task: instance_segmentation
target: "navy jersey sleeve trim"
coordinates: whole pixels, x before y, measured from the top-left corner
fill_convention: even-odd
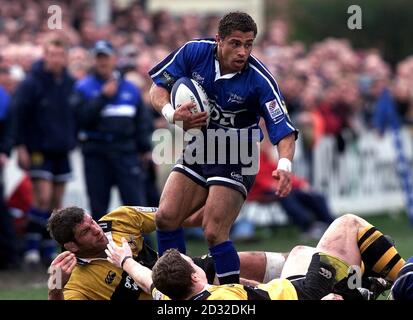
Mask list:
[[[298,130],[293,127],[288,121],[286,121],[279,124],[278,125],[283,127],[283,129],[276,133],[270,133],[270,130],[268,130],[268,135],[272,144],[276,145],[285,137],[291,134],[292,133],[294,133],[295,139],[296,141],[298,137]],[[268,124],[267,127],[268,129]]]
[[[266,81],[271,88],[276,99],[278,104],[282,107],[282,97],[277,83],[275,79],[271,73],[266,69],[260,61],[253,56],[251,54],[250,67],[253,69]]]
[[[148,72],[151,77],[152,78],[156,77],[159,73],[171,63],[172,63],[176,56],[184,47],[184,46],[180,48],[175,50],[168,55],[167,57],[154,67]]]

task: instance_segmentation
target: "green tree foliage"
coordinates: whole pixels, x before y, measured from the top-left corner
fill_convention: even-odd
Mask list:
[[[413,4],[411,0],[360,0],[356,1],[342,0],[290,0],[288,13],[292,28],[291,40],[301,40],[308,44],[330,37],[348,38],[356,48],[369,48],[374,47],[379,49],[387,61],[394,64],[401,60],[407,56],[413,54],[413,43],[412,39],[413,23]],[[347,11],[350,5],[359,5],[362,11],[362,30],[350,30],[346,24],[351,15]]]

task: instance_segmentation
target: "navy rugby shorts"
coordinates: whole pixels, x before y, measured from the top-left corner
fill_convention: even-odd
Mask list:
[[[172,170],[182,173],[195,182],[203,187],[207,188],[212,185],[221,185],[239,191],[245,199],[254,182],[258,168],[258,161],[259,157],[257,148],[253,151],[249,150],[250,157],[243,155],[242,157],[240,152],[235,152],[240,149],[231,149],[228,144],[219,155],[216,149],[208,153],[208,149],[198,149],[194,147],[194,144],[190,143],[185,149]]]
[[[42,179],[51,181],[56,182],[66,182],[72,179],[72,173],[69,160],[69,156],[67,152],[60,153],[42,152],[36,151],[34,152],[30,152],[31,165],[30,168],[30,177],[33,179]]]

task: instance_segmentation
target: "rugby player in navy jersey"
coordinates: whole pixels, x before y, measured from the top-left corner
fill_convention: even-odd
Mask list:
[[[271,142],[277,146],[280,160],[273,176],[278,183],[277,196],[284,197],[291,191],[291,164],[294,154],[297,132],[290,120],[280,91],[274,78],[265,66],[251,54],[257,31],[256,23],[248,14],[240,12],[231,12],[221,19],[215,39],[203,39],[190,41],[173,52],[153,68],[149,73],[154,83],[150,91],[152,106],[171,123],[181,123],[185,130],[202,126],[205,140],[193,139],[186,148],[201,150],[195,144],[200,143],[207,147],[212,132],[236,133],[240,141],[218,143],[214,140],[213,145],[218,147],[218,151],[203,149],[201,161],[189,162],[185,157],[185,152],[175,165],[164,188],[156,218],[158,249],[160,255],[169,248],[177,248],[180,252],[186,253],[182,223],[191,213],[205,205],[205,212],[202,223],[204,234],[216,267],[217,274],[221,284],[238,282],[240,263],[236,249],[229,239],[229,231],[241,208],[248,192],[254,181],[257,170],[248,170],[257,167],[258,155],[256,147],[262,136],[258,123],[261,117],[264,118]],[[170,93],[174,83],[181,77],[188,77],[197,81],[207,93],[211,106],[210,115],[205,112],[192,114],[190,110],[194,105],[190,102],[183,104],[175,110],[170,103]],[[251,152],[254,156],[248,162],[244,161]],[[209,115],[209,127],[204,128]],[[226,157],[224,162],[218,161],[222,156]]]

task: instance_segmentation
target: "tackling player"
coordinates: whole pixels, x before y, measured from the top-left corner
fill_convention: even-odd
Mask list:
[[[282,279],[275,279],[266,284],[260,284],[255,287],[237,284],[214,286],[208,284],[204,271],[194,264],[191,258],[181,254],[176,249],[170,249],[157,261],[152,271],[132,259],[128,243],[122,238],[122,247],[112,244],[108,244],[107,254],[109,261],[122,268],[147,292],[152,292],[155,299],[163,299],[165,295],[175,300],[257,300],[319,300],[332,293],[340,294],[339,290],[343,284],[349,287],[349,266],[360,267],[366,272],[372,272],[393,282],[405,263],[391,242],[379,231],[362,218],[350,214],[346,214],[337,219],[332,223],[318,243],[316,251],[307,262],[308,267],[305,275],[297,262],[303,263],[307,260],[306,256],[302,257],[299,250],[291,252],[284,266]]]
[[[48,222],[48,227],[54,239],[67,250],[59,255],[53,262],[50,269],[51,273],[49,281],[49,299],[54,300],[72,299],[83,300],[149,299],[152,297],[141,290],[129,275],[120,268],[114,266],[106,260],[105,248],[108,243],[115,243],[120,244],[121,237],[126,238],[131,248],[131,253],[136,260],[143,265],[150,268],[154,265],[157,259],[157,253],[144,242],[143,234],[155,231],[155,216],[157,208],[122,206],[104,216],[97,222],[80,207],[70,207],[54,211]],[[283,254],[263,252],[240,252],[241,268],[241,277],[266,282],[280,275],[285,259]],[[193,258],[196,263],[206,271],[210,283],[214,282],[215,270],[211,256]]]

